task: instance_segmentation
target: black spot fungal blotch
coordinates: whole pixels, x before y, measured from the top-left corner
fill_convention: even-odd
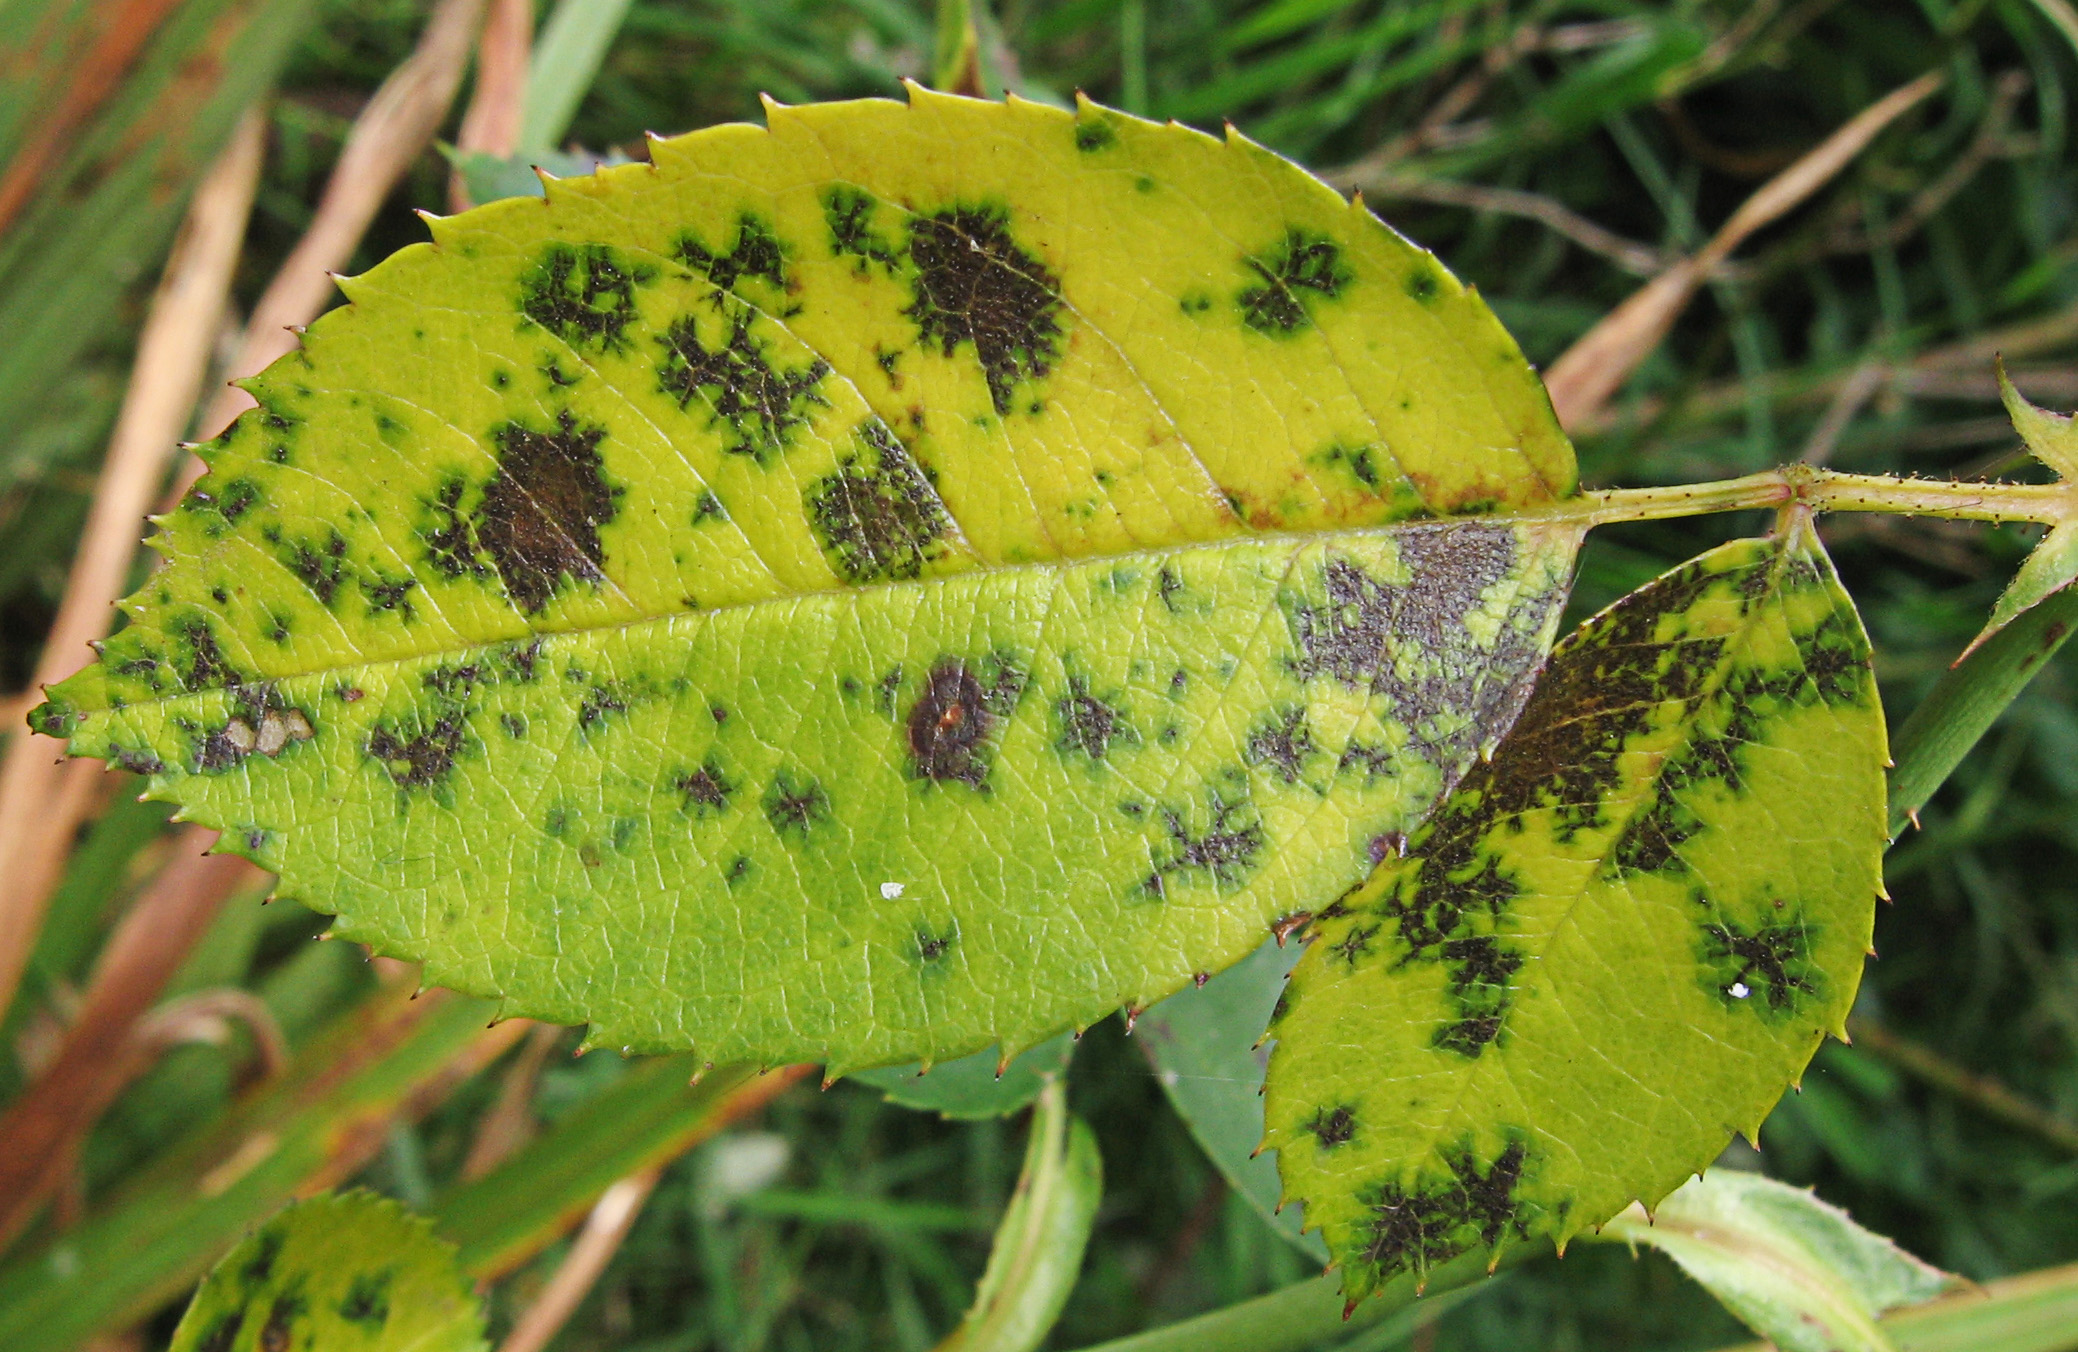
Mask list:
[[[856,435],[862,450],[841,460],[836,471],[813,481],[805,495],[811,524],[835,572],[851,584],[915,578],[927,563],[943,555],[952,522],[929,478],[885,424],[876,420],[861,425]]]
[[[345,1320],[379,1329],[386,1323],[390,1311],[389,1293],[394,1271],[386,1269],[380,1272],[364,1272],[356,1274],[345,1296],[338,1307],[338,1315]]]
[[[1520,1139],[1510,1140],[1490,1164],[1482,1165],[1468,1143],[1441,1152],[1450,1177],[1410,1188],[1395,1180],[1374,1185],[1361,1198],[1369,1213],[1360,1257],[1375,1269],[1381,1280],[1409,1271],[1420,1272],[1478,1246],[1492,1247],[1510,1235],[1525,1239],[1538,1210],[1518,1196],[1528,1161],[1527,1145]]]
[[[231,1352],[243,1327],[244,1311],[234,1310],[217,1315],[195,1343],[196,1352]]]
[[[1314,1135],[1321,1149],[1333,1149],[1346,1144],[1355,1136],[1356,1118],[1353,1106],[1343,1104],[1331,1109],[1325,1106],[1318,1108],[1311,1119],[1304,1124],[1304,1129]]]
[[[950,356],[963,344],[971,346],[981,367],[998,417],[1010,413],[1014,389],[1021,382],[1044,380],[1059,360],[1064,336],[1060,320],[1064,304],[1058,277],[1011,236],[1009,211],[1001,205],[956,205],[911,220],[908,251],[916,269],[912,303],[904,312],[916,323],[922,341]]]
[[[452,580],[468,576],[487,577],[490,570],[480,557],[470,520],[460,509],[468,484],[459,476],[450,476],[444,479],[432,497],[420,501],[426,515],[417,533],[424,544],[426,562],[437,574]]]
[[[712,490],[703,490],[695,502],[691,518],[693,525],[698,526],[728,520],[728,513],[718,496]]]
[[[1430,1045],[1474,1060],[1500,1036],[1514,997],[1509,982],[1526,960],[1522,952],[1503,943],[1496,935],[1484,934],[1450,939],[1443,944],[1443,956],[1451,976],[1447,996],[1457,1017],[1435,1031]]]
[[[1169,876],[1181,872],[1206,874],[1219,886],[1231,888],[1243,882],[1259,860],[1267,844],[1266,834],[1250,800],[1244,795],[1230,802],[1217,788],[1208,790],[1210,821],[1202,833],[1194,833],[1181,812],[1165,806],[1159,809],[1173,848],[1168,858],[1158,860],[1152,872],[1142,885],[1144,891],[1156,897],[1166,897]]]
[[[673,257],[704,274],[719,290],[732,291],[739,279],[746,277],[760,278],[777,288],[785,289],[784,259],[785,249],[769,222],[753,213],[745,212],[738,217],[736,240],[728,253],[714,253],[689,232],[680,236],[674,246]]]
[[[278,555],[284,566],[316,596],[320,603],[329,609],[333,608],[343,578],[351,574],[351,566],[346,562],[347,540],[336,530],[330,530],[322,541],[300,540],[286,543]]]
[[[1812,928],[1795,917],[1784,923],[1766,924],[1748,929],[1726,918],[1701,924],[1699,937],[1700,979],[1705,988],[1728,1008],[1748,1007],[1768,1018],[1793,1017],[1805,1004],[1822,993],[1823,977],[1812,957]]]
[[[1075,143],[1078,150],[1088,154],[1112,147],[1117,141],[1117,134],[1111,123],[1100,114],[1086,118],[1078,118],[1075,127]]]
[[[1319,300],[1337,300],[1355,278],[1343,259],[1340,245],[1326,237],[1295,227],[1289,227],[1280,243],[1262,254],[1246,256],[1242,262],[1259,280],[1239,291],[1236,300],[1244,325],[1257,332],[1280,337],[1293,335],[1312,324],[1311,306]]]
[[[176,668],[185,689],[191,691],[241,684],[244,678],[222,653],[215,630],[205,617],[191,616],[175,623],[172,627],[177,653]]]
[[[827,820],[830,806],[828,794],[816,780],[805,775],[798,777],[783,769],[775,774],[762,800],[764,813],[775,831],[783,837],[805,839],[815,827]]]
[[[448,709],[424,725],[379,723],[369,732],[365,755],[380,764],[399,789],[417,789],[434,785],[447,778],[466,743],[465,718],[461,709]]]
[[[240,1269],[239,1276],[243,1286],[252,1287],[264,1285],[271,1280],[274,1267],[285,1246],[285,1238],[279,1230],[262,1230],[253,1252]]]
[[[552,430],[538,430],[517,422],[504,423],[492,433],[499,450],[499,469],[485,488],[473,518],[474,539],[491,558],[513,603],[529,613],[539,612],[569,579],[596,584],[604,579],[599,527],[615,518],[620,490],[606,485],[598,447],[605,429],[580,423],[565,409]]]
[[[1309,760],[1324,753],[1312,737],[1305,708],[1298,706],[1286,706],[1273,712],[1253,730],[1244,750],[1243,757],[1247,763],[1262,767],[1286,784],[1297,783]]]
[[[623,689],[611,684],[594,686],[587,690],[580,702],[577,718],[579,728],[588,731],[595,728],[610,716],[625,713],[629,707],[629,697]]]
[[[574,348],[613,351],[624,349],[626,329],[636,315],[636,287],[654,281],[654,268],[629,263],[614,250],[602,244],[572,245],[551,243],[535,266],[521,278],[519,307],[523,315]]]
[[[1138,744],[1138,736],[1121,705],[1092,696],[1087,680],[1080,676],[1070,676],[1068,691],[1055,705],[1056,748],[1064,754],[1080,754],[1098,763],[1105,760],[1114,742]]]
[[[702,342],[696,316],[681,316],[658,341],[664,351],[656,367],[660,391],[674,397],[683,410],[697,397],[703,397],[710,412],[709,427],[725,429],[723,449],[766,465],[792,445],[814,416],[814,409],[831,407],[820,388],[832,369],[818,357],[799,367],[784,370],[771,359],[768,345],[752,331],[749,312],[734,314],[726,340],[711,349]]]
[[[833,257],[850,257],[856,260],[855,267],[862,275],[876,262],[891,272],[898,262],[897,250],[872,228],[871,218],[877,205],[876,199],[862,190],[846,185],[838,185],[826,189],[821,198],[830,237],[830,249]]]
[[[936,933],[921,927],[916,930],[914,936],[917,958],[922,963],[934,963],[940,960],[958,943],[958,927],[956,921],[942,933]]]
[[[988,741],[997,724],[1016,706],[1027,678],[1022,666],[1004,654],[993,654],[972,666],[964,659],[947,657],[934,664],[925,678],[924,687],[903,717],[913,776],[936,783],[961,782],[983,789],[989,768]]]
[[[697,819],[719,815],[727,810],[737,787],[725,774],[714,757],[708,756],[698,768],[674,776],[671,787],[682,796],[684,808]]]

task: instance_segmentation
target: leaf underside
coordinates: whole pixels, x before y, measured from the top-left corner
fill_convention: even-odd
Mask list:
[[[1638,1199],[1651,1204],[1710,1162],[1735,1130],[1750,1136],[1828,1032],[1841,1033],[1869,944],[1884,836],[1884,729],[1860,621],[1807,526],[1795,526],[1785,541],[1738,541],[1701,556],[1619,602],[1561,642],[1514,730],[1491,762],[1474,769],[1400,857],[1322,913],[1271,1024],[1266,1144],[1276,1148],[1288,1198],[1305,1202],[1358,1300],[1395,1275],[1542,1235],[1562,1243]]]
[[[291,1348],[323,1349],[327,1352],[477,1352],[484,1347],[480,1307],[458,1268],[453,1246],[433,1237],[430,1222],[375,1194],[354,1192],[293,1203],[231,1251],[204,1280],[171,1340],[171,1352],[271,1352]]]
[[[212,469],[158,537],[170,557],[94,667],[54,691],[35,725],[135,771],[281,878],[281,892],[339,917],[333,932],[424,963],[428,981],[506,998],[508,1013],[591,1024],[593,1043],[845,1069],[1027,1046],[1240,959],[1279,917],[1342,891],[1506,729],[1549,642],[1578,535],[1529,516],[1574,489],[1572,457],[1536,378],[1482,302],[1367,212],[1265,150],[1084,106],[1076,113],[915,93],[910,101],[819,105],[653,144],[653,159],[458,216],[359,279],[295,352],[248,385],[261,403],[206,452]]]

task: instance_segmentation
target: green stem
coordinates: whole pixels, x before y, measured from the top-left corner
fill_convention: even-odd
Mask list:
[[[1538,509],[1533,515],[1597,525],[1626,521],[1665,519],[1747,509],[1775,509],[1798,503],[1816,512],[1853,511],[1913,514],[1992,521],[2024,520],[2052,524],[2078,518],[2078,484],[1970,483],[1852,474],[1799,463],[1731,480],[1697,484],[1588,492]]]

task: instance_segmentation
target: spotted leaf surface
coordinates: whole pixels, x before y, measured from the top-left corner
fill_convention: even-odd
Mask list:
[[[430,1224],[392,1201],[364,1192],[321,1196],[289,1206],[229,1253],[202,1283],[173,1337],[171,1352],[478,1352],[485,1348],[480,1307],[457,1266],[453,1247],[433,1237]]]
[[[1370,215],[1267,151],[1084,106],[1077,113],[916,93],[911,101],[812,106],[654,144],[652,160],[434,223],[434,239],[343,285],[350,300],[250,386],[261,403],[207,452],[211,470],[159,537],[170,556],[96,666],[54,692],[37,726],[136,771],[282,877],[281,891],[338,916],[337,933],[425,963],[429,980],[506,998],[511,1012],[592,1025],[595,1042],[852,1068],[1019,1047],[1167,993],[1252,951],[1275,919],[1340,891],[1416,821],[1511,720],[1546,649],[1578,536],[1539,509],[1574,492],[1572,458],[1536,379],[1482,302]]]
[[[1353,1299],[1460,1254],[1603,1224],[1635,1198],[1652,1204],[1716,1157],[1734,1130],[1751,1134],[1827,1033],[1841,1031],[1869,944],[1884,836],[1884,733],[1863,630],[1807,525],[1780,541],[1740,541],[1712,551],[1623,599],[1562,642],[1500,753],[1473,771],[1399,857],[1323,911],[1271,1024],[1266,1143],[1276,1148],[1287,1192],[1322,1229]]]

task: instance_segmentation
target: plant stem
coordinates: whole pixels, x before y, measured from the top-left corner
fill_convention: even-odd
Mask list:
[[[1910,514],[1993,521],[2023,520],[2051,524],[2078,518],[2078,485],[1940,481],[1845,473],[1799,462],[1737,479],[1697,484],[1595,491],[1556,503],[1529,514],[1597,525],[1623,521],[1654,520],[1750,509],[1773,509],[1797,502],[1815,512],[1854,511]]]

